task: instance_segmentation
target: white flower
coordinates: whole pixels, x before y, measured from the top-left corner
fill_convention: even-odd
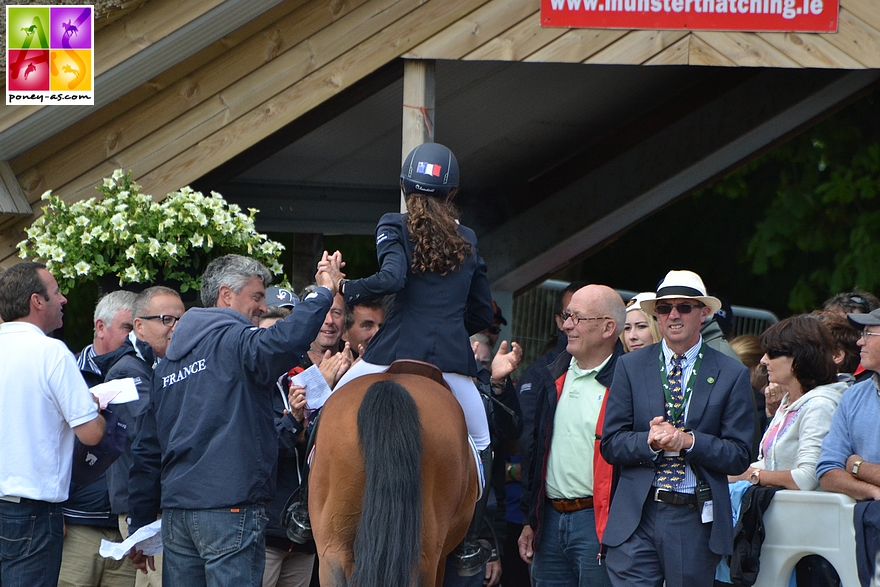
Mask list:
[[[80,261],[73,267],[76,271],[77,275],[87,275],[91,268],[89,264],[84,261]]]
[[[120,231],[127,227],[127,223],[122,214],[118,213],[110,217],[110,223],[114,230]]]
[[[85,232],[81,237],[81,242],[83,245],[87,245],[92,243],[93,238],[91,233],[87,232]]]
[[[74,221],[76,225],[81,226],[85,226],[89,225],[90,221],[90,219],[86,216],[78,216]]]
[[[63,261],[66,255],[65,251],[56,245],[50,252],[51,260],[59,263]]]
[[[204,242],[204,237],[198,233],[195,233],[189,240],[193,247],[201,247]]]
[[[123,203],[122,203],[115,206],[115,210],[118,212],[124,212],[128,209],[128,205]]]
[[[124,177],[125,175],[124,171],[121,169],[116,169],[112,174],[112,176],[111,176],[113,180],[118,181]],[[105,186],[106,184],[106,178],[105,180]]]
[[[149,239],[148,250],[149,254],[154,256],[158,254],[161,250],[161,246],[157,239],[151,237]]]
[[[52,191],[50,190],[46,190],[41,196],[41,200],[49,200],[52,194]]]
[[[137,253],[137,247],[134,245],[130,245],[126,250],[126,258],[130,260],[135,258]]]
[[[130,282],[134,282],[138,280],[139,276],[139,271],[135,266],[130,266],[126,268],[123,274],[123,277]]]
[[[170,242],[165,244],[165,250],[168,255],[172,257],[176,255],[177,255],[177,245],[174,243],[170,243]]]
[[[72,225],[68,225],[64,231],[67,236],[71,236],[74,232],[76,228]]]
[[[115,187],[115,185],[113,179],[109,178],[104,178],[103,182],[103,186],[107,188],[111,188]]]

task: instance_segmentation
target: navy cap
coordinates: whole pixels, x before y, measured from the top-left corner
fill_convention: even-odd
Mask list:
[[[273,286],[266,289],[266,304],[270,307],[284,307],[293,308],[300,300],[294,293],[287,289],[282,288],[275,286]]]

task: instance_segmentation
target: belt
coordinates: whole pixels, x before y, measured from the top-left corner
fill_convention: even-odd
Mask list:
[[[695,494],[681,493],[665,489],[654,487],[652,487],[652,497],[653,501],[660,502],[672,505],[697,505],[697,499]]]
[[[588,508],[593,507],[593,496],[588,497],[571,499],[550,499],[550,504],[557,512],[564,513],[579,511]]]
[[[26,504],[43,503],[38,500],[35,500],[27,498],[11,496],[0,496],[0,501],[3,501],[13,503],[24,503]]]

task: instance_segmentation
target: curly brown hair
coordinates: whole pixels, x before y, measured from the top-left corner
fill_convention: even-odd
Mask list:
[[[416,194],[409,194],[406,201],[408,213],[407,226],[410,234],[409,239],[415,244],[411,269],[415,273],[436,272],[442,274],[458,271],[473,249],[471,243],[463,237],[459,231],[457,222],[458,212],[451,202],[445,202],[433,197]]]

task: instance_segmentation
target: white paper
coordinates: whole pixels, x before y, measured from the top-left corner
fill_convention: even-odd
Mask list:
[[[704,503],[702,509],[701,515],[701,519],[702,523],[708,523],[713,521],[714,516],[713,501],[711,500]]]
[[[291,384],[303,386],[306,391],[306,408],[313,410],[321,408],[332,392],[330,388],[316,364],[291,378]]]
[[[99,400],[101,409],[105,409],[108,404],[119,404],[137,401],[139,397],[135,383],[133,378],[123,378],[102,383],[90,388],[91,393]]]
[[[133,547],[137,550],[142,551],[144,555],[151,556],[162,553],[163,549],[161,534],[161,519],[139,529],[120,544],[102,539],[99,552],[102,557],[120,560],[128,554]]]

